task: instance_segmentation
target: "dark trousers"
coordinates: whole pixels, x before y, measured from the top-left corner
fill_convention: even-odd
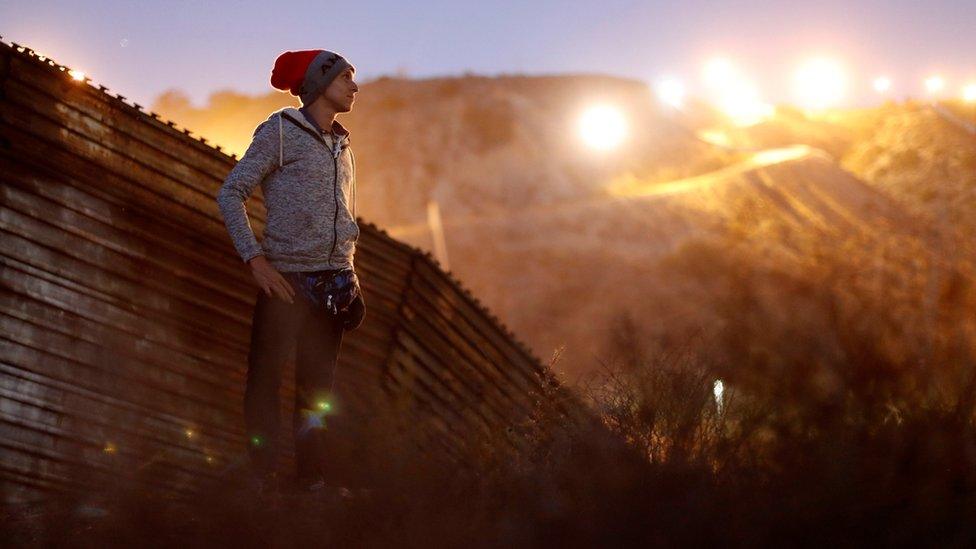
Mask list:
[[[257,473],[266,474],[277,470],[277,456],[280,443],[280,390],[283,367],[295,348],[295,399],[292,423],[295,445],[296,472],[299,477],[308,477],[318,474],[328,477],[331,472],[327,468],[329,437],[326,432],[333,427],[339,416],[333,393],[337,361],[344,329],[337,317],[322,309],[312,307],[297,290],[292,305],[276,296],[269,297],[261,289],[254,308],[244,403],[245,421],[251,465]]]

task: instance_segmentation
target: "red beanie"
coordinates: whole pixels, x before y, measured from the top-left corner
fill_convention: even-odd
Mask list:
[[[289,90],[292,95],[299,95],[299,90],[303,83],[307,68],[317,55],[325,50],[318,49],[314,50],[287,51],[279,55],[276,60],[271,75],[271,85],[275,88],[281,90]]]

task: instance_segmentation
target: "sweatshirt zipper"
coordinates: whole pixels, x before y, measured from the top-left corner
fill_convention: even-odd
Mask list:
[[[338,167],[337,158],[330,149],[330,155],[333,156],[334,164],[334,180],[333,184],[334,210],[333,237],[333,241],[328,263],[331,265],[332,256],[336,246],[337,236],[337,225],[338,203],[336,194],[338,183]]]

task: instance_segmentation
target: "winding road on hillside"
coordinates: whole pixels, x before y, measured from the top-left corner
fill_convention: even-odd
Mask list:
[[[442,223],[445,228],[459,227],[496,222],[506,219],[516,219],[523,216],[537,217],[562,215],[573,211],[584,210],[603,205],[700,191],[710,186],[737,179],[751,172],[778,165],[783,165],[816,158],[833,162],[834,158],[824,151],[807,145],[799,144],[785,147],[769,149],[752,153],[749,157],[732,165],[708,173],[670,181],[639,184],[608,190],[609,194],[519,210],[515,212],[454,217],[446,217]],[[394,238],[406,239],[428,234],[430,229],[426,221],[384,228]]]
[[[965,119],[952,112],[952,111],[945,107],[936,103],[927,105],[944,120],[949,123],[971,135],[976,136],[976,124]]]

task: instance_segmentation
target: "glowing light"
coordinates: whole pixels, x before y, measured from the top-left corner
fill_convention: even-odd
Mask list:
[[[674,78],[665,78],[660,81],[657,87],[657,94],[661,101],[666,104],[675,108],[681,108],[684,102],[685,90],[684,85],[678,80]]]
[[[617,147],[622,143],[627,133],[627,125],[624,115],[618,108],[607,105],[599,105],[587,109],[580,117],[578,127],[580,136],[590,147],[601,150],[609,150]]]
[[[720,86],[734,79],[737,75],[736,71],[731,62],[725,58],[713,58],[706,63],[703,69],[703,79],[706,84],[713,86]]]
[[[838,103],[843,97],[846,91],[847,77],[845,70],[838,62],[828,58],[815,58],[804,63],[794,74],[794,89],[797,101],[800,105],[810,109],[824,109]]]
[[[891,80],[886,77],[879,77],[874,80],[873,85],[875,91],[879,93],[884,93],[888,91],[891,87]]]
[[[713,384],[713,395],[719,412],[721,413],[723,406],[724,382],[720,379],[716,379]]]
[[[964,101],[969,102],[976,102],[976,82],[970,83],[964,86],[962,92],[962,97]]]
[[[252,437],[251,441],[254,446],[258,446],[262,444],[263,442],[263,438],[258,435],[256,435]]]
[[[77,81],[83,81],[85,77],[85,73],[81,71],[72,69],[68,71],[69,76],[73,79]]]
[[[103,449],[103,452],[111,454],[113,454],[117,452],[117,448],[115,444],[111,442],[106,442],[106,444]]]
[[[736,125],[745,126],[753,125],[773,115],[773,107],[761,101],[758,87],[738,72],[731,62],[724,58],[715,58],[708,62],[703,69],[703,79],[708,87],[715,103],[721,111],[727,115]]]
[[[772,106],[761,101],[757,87],[750,82],[740,80],[727,89],[720,103],[722,109],[737,125],[752,125],[772,115],[773,111]]]
[[[753,83],[742,81],[730,87],[720,103],[722,109],[737,125],[744,126],[752,125],[772,116],[774,108],[770,105],[761,101],[758,89]]]
[[[319,401],[317,405],[319,409],[324,410],[329,410],[331,407],[330,403],[326,401]]]
[[[732,142],[727,132],[723,130],[716,130],[700,130],[697,134],[700,139],[709,143],[722,147],[732,147]]]
[[[206,458],[205,458],[208,463],[213,464],[215,461],[214,457],[209,455],[207,455]]]
[[[751,160],[752,164],[757,167],[773,165],[801,158],[810,154],[811,150],[809,146],[803,145],[795,145],[778,149],[770,149],[754,154]]]
[[[195,432],[191,429],[186,429],[185,432],[186,437],[188,438],[192,438],[195,434]]]
[[[945,87],[945,81],[942,77],[937,75],[933,75],[925,80],[924,84],[927,91],[931,94],[937,94],[943,91]]]

